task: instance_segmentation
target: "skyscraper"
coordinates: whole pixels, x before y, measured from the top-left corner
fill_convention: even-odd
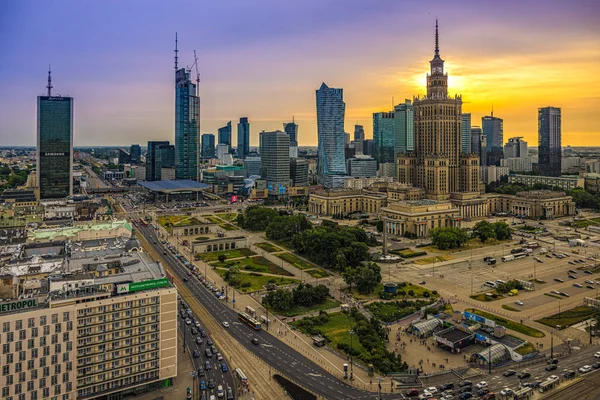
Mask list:
[[[324,82],[316,92],[316,100],[318,135],[318,145],[317,174],[320,181],[324,182],[325,175],[346,175],[346,170],[344,149],[345,141],[344,121],[345,111],[345,104],[343,100],[343,89],[329,88]]]
[[[231,121],[229,121],[225,126],[218,129],[218,144],[225,144],[231,147],[232,140],[232,128]]]
[[[481,127],[477,126],[471,126],[471,152],[477,155],[480,159],[480,167],[487,166],[487,161],[486,140],[485,135],[483,135]]]
[[[482,125],[483,133],[486,137],[487,165],[493,165],[500,166],[500,161],[503,157],[503,120],[500,118],[494,117],[492,112],[491,116],[486,116],[482,117]]]
[[[471,147],[471,113],[462,113],[461,116],[462,125],[461,128],[461,140],[462,152],[468,154],[472,152]]]
[[[355,125],[354,134],[354,141],[361,141],[361,142],[365,140],[365,134],[363,125],[359,125],[357,124]]]
[[[41,199],[56,198],[62,198],[73,195],[73,101],[73,97],[52,96],[51,73],[49,70],[48,75],[47,96],[37,96],[37,146],[36,177]]]
[[[203,134],[202,137],[202,158],[206,160],[213,158],[215,158],[215,136],[212,134]]]
[[[513,138],[509,138],[507,142],[504,147],[504,158],[523,158],[527,157],[527,143],[520,137],[515,137]]]
[[[554,176],[561,176],[561,162],[562,158],[561,147],[561,109],[549,106],[544,108],[539,108],[538,113],[538,165],[539,173],[543,175]]]
[[[292,182],[292,186],[308,186],[308,175],[309,165],[307,160],[303,159],[294,158],[290,160],[290,178]]]
[[[158,150],[160,155],[161,164],[161,168],[175,168],[176,164],[175,150],[175,146],[167,143],[166,145],[160,145]]]
[[[282,131],[264,132],[260,132],[260,149],[262,168],[262,172],[261,177],[264,178],[271,187],[276,190],[280,184],[288,186],[290,182],[290,159],[289,155],[290,139],[289,135]]]
[[[250,130],[250,125],[247,117],[241,117],[239,122],[237,126],[237,158],[244,159],[249,154]]]
[[[290,123],[284,123],[283,125],[285,133],[290,137],[290,143],[289,152],[290,158],[298,158],[298,126],[294,120]]]
[[[373,156],[373,140],[371,139],[365,139],[363,143],[363,154],[365,155],[369,155]]]
[[[130,163],[133,164],[139,164],[141,160],[141,148],[139,144],[132,144],[130,147]]]
[[[414,150],[414,108],[410,100],[406,99],[404,103],[399,104],[394,107],[394,153],[393,162],[395,162],[398,154],[404,154]]]
[[[390,163],[394,163],[395,143],[395,129],[394,112],[377,112],[379,113],[373,113],[373,155],[379,164]]]
[[[190,76],[191,71],[184,68],[177,69],[177,39],[176,37],[175,70],[175,81],[176,85],[175,98],[175,135],[176,179],[189,179],[196,180],[198,177],[198,166],[200,143],[200,106],[199,89],[196,84],[192,83]]]
[[[475,155],[462,153],[462,131],[461,127],[462,97],[457,95],[453,97],[448,96],[448,76],[444,71],[444,63],[439,54],[439,45],[438,26],[436,20],[435,49],[434,56],[430,63],[430,72],[427,76],[427,96],[414,98],[414,134],[415,138],[414,153],[398,154],[398,181],[402,183],[409,183],[416,187],[424,188],[428,197],[435,200],[448,200],[451,192],[475,192],[479,190],[479,158]]]
[[[161,180],[161,170],[163,167],[163,161],[160,148],[163,146],[169,146],[169,141],[149,141],[147,146],[146,163],[146,181],[152,181]]]

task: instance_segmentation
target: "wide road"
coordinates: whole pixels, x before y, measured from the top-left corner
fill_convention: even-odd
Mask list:
[[[341,381],[295,350],[263,331],[256,331],[239,321],[237,313],[215,297],[210,291],[195,278],[187,276],[188,269],[168,251],[162,257],[170,270],[181,278],[188,278],[187,286],[214,318],[221,323],[225,321],[231,325],[226,331],[250,351],[282,373],[300,383],[318,395],[328,399],[377,399],[377,394],[360,390]],[[137,224],[138,229],[159,254],[163,253],[163,249],[153,228]],[[400,394],[386,394],[381,396],[382,399],[401,399],[405,397]],[[259,346],[251,343],[252,338],[258,338]]]

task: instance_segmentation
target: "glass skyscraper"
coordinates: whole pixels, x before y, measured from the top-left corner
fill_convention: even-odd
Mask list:
[[[229,121],[225,126],[218,129],[218,144],[225,144],[230,147],[231,147],[232,139],[232,128],[231,121]]]
[[[379,112],[377,113],[373,113],[373,154],[379,164],[388,163],[394,163],[395,143],[395,135],[394,112]]]
[[[290,180],[290,159],[289,155],[290,139],[289,135],[282,131],[266,132],[260,132],[260,150],[262,169],[261,177],[266,180],[268,184],[275,190],[282,184],[288,187]]]
[[[169,145],[169,141],[149,141],[147,146],[146,163],[146,181],[154,181],[161,180],[162,174],[162,168],[167,166],[163,164],[169,164],[169,153],[174,154],[173,146]],[[161,153],[161,148],[165,147],[164,155],[165,163],[163,163],[163,156]]]
[[[396,105],[394,109],[394,155],[394,162],[395,162],[398,154],[405,154],[414,150],[414,109],[410,100],[406,99],[404,103]]]
[[[203,134],[202,137],[202,158],[207,160],[213,158],[215,158],[215,136],[212,134]]]
[[[290,141],[290,146],[294,147],[298,147],[298,125],[293,121],[289,123],[284,123],[283,125],[285,133],[289,135]]]
[[[140,145],[136,144],[132,144],[130,147],[130,163],[133,164],[139,164],[141,159],[141,149]]]
[[[482,117],[482,125],[483,133],[486,137],[487,165],[493,165],[500,166],[500,161],[503,157],[503,119],[496,117],[494,117],[492,112],[492,115]]]
[[[471,146],[471,113],[462,113],[461,116],[461,138],[462,152],[468,154],[472,153]]]
[[[237,126],[237,158],[243,159],[248,156],[249,152],[250,132],[250,125],[247,117],[241,117],[239,122]]]
[[[543,175],[554,176],[561,176],[561,170],[562,153],[561,144],[561,109],[554,107],[538,108],[538,165],[539,173]]]
[[[197,91],[197,85],[191,82],[189,72],[184,68],[176,69],[175,123],[175,141],[176,179],[189,179],[196,180],[198,172],[198,164],[200,141],[200,100]]]
[[[73,194],[72,172],[73,162],[73,98],[57,96],[37,96],[37,146],[36,177],[41,199],[56,198],[64,198]]]
[[[316,100],[318,135],[318,152],[317,167],[319,179],[323,182],[325,175],[346,175],[346,169],[344,148],[345,136],[344,124],[345,110],[345,104],[343,100],[343,89],[329,88],[324,82],[316,92]]]

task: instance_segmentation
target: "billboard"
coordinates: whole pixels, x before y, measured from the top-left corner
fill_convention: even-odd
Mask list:
[[[465,311],[464,314],[465,318],[485,325],[491,327],[495,327],[496,323],[492,320],[489,320],[481,316]]]
[[[37,302],[37,298],[30,298],[32,299],[27,299],[8,302],[0,303],[0,313],[21,310],[29,308],[37,307],[38,303]]]
[[[170,285],[169,278],[160,278],[162,279],[144,281],[142,282],[137,282],[117,285],[117,294],[127,293],[144,290],[154,289],[162,287],[166,287]]]

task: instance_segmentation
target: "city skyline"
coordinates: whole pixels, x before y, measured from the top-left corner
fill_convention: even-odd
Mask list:
[[[276,130],[293,116],[303,133],[299,145],[314,146],[318,143],[313,89],[324,81],[345,91],[346,125],[363,124],[367,139],[372,138],[372,113],[393,109],[392,96],[396,102],[422,94],[432,45],[431,27],[438,16],[449,76],[449,93],[462,94],[466,104],[463,109],[475,122],[491,112],[504,120],[504,137],[521,136],[534,147],[537,143],[537,109],[548,106],[561,107],[563,145],[600,145],[589,138],[599,133],[593,123],[594,113],[600,102],[594,91],[600,81],[592,71],[600,52],[597,45],[600,33],[593,19],[600,6],[592,1],[578,1],[576,6],[533,1],[525,5],[511,1],[496,5],[492,16],[487,6],[467,1],[458,7],[436,2],[425,4],[398,4],[386,0],[375,6],[366,1],[354,1],[350,7],[339,7],[340,1],[280,4],[269,1],[231,15],[241,4],[213,5],[177,20],[177,9],[151,3],[142,10],[131,3],[110,7],[94,2],[84,6],[65,2],[31,5],[16,3],[5,6],[0,51],[13,62],[0,68],[4,91],[0,111],[0,142],[4,145],[35,145],[35,97],[44,92],[46,63],[51,61],[56,82],[60,82],[61,94],[78,98],[74,119],[74,145],[125,145],[153,140],[174,140],[172,57],[174,31],[180,32],[180,65],[192,65],[194,48],[199,56],[200,92],[202,99],[201,132],[214,134],[229,121],[246,115],[252,123],[250,146],[258,146],[258,132]],[[291,28],[288,24],[259,24],[263,18],[287,21],[283,16],[292,13],[303,22]],[[135,13],[141,13],[138,23],[127,25]],[[387,27],[400,25],[410,36]],[[244,68],[239,68],[234,60],[244,58]],[[223,24],[220,15],[230,16]]]

